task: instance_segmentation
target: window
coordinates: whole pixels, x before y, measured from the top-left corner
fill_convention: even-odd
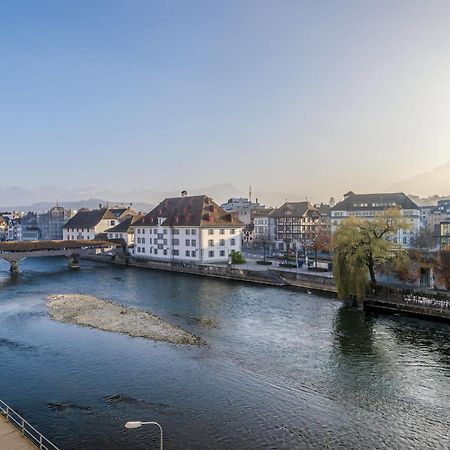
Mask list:
[[[225,240],[224,239],[220,239],[219,244],[221,246],[225,246]]]
[[[209,257],[214,257],[214,251],[209,251],[208,254]]]
[[[194,240],[191,240],[191,246],[196,246],[196,240],[192,239]]]
[[[157,239],[163,239],[163,234],[162,233],[158,233],[157,237],[159,238]]]
[[[172,241],[172,245],[175,245],[173,246],[177,245],[178,247],[179,243],[179,239],[173,239]]]
[[[149,238],[149,243],[152,244],[152,238]]]
[[[172,254],[175,256],[178,256],[179,254],[179,250],[172,250]]]
[[[191,240],[187,239],[185,241],[185,246],[190,246],[190,241]]]
[[[186,257],[190,257],[190,251],[188,250],[186,250],[185,255]]]
[[[196,251],[191,251],[191,255],[192,257],[196,257]]]
[[[158,250],[156,249],[154,249],[154,254],[157,255],[158,254]]]
[[[230,232],[230,234],[234,235],[235,233],[235,229],[231,229]]]
[[[167,245],[167,239],[163,239],[163,245]]]
[[[196,235],[196,229],[192,229],[191,231],[191,235]]]
[[[142,247],[142,253],[145,253],[145,247]]]
[[[138,234],[141,234],[141,229],[137,229]]]
[[[165,248],[163,251],[164,256],[165,255],[167,255],[167,251]]]
[[[158,244],[157,247],[159,249],[163,249],[163,244]]]
[[[219,234],[224,235],[225,234],[225,230],[224,229],[220,229]]]
[[[209,229],[208,231],[208,235],[214,235],[214,230],[213,229]]]
[[[190,229],[186,229],[185,232],[186,235],[190,235]]]
[[[167,234],[167,229],[163,229],[163,234]]]
[[[141,242],[143,243],[141,244],[145,244],[145,238],[142,238]]]
[[[220,251],[220,255],[221,257],[225,256],[225,251],[223,250]]]
[[[137,247],[138,254],[139,253],[141,252],[141,247]]]
[[[137,243],[141,243],[141,239],[139,236],[137,239]]]
[[[234,246],[235,244],[235,239],[231,239],[231,245]]]
[[[173,229],[173,233],[174,235],[178,235],[179,234],[179,230],[177,229]]]
[[[214,246],[214,242],[211,238],[209,241],[208,239],[208,246]]]

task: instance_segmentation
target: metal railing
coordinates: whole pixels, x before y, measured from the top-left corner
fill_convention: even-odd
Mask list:
[[[50,441],[38,431],[30,424],[19,414],[8,405],[0,399],[0,414],[4,416],[8,422],[12,423],[17,429],[35,445],[41,450],[59,450],[59,448]]]

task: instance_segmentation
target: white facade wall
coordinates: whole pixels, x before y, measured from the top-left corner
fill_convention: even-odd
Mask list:
[[[254,234],[255,240],[259,240],[264,239],[268,240],[270,239],[269,232],[269,217],[267,216],[259,216],[254,218]]]
[[[93,228],[63,228],[63,240],[90,240],[95,239],[96,235],[104,232],[108,229],[118,224],[120,222],[116,219],[103,219]]]
[[[122,239],[128,244],[126,245],[130,245],[134,243],[134,232],[130,232],[126,231],[128,232],[108,232],[108,239]]]
[[[179,226],[181,227],[169,227],[161,226],[143,226],[134,228],[134,256],[151,259],[183,261],[188,262],[227,262],[231,250],[241,251],[241,228],[227,226],[225,227],[214,227],[208,228]],[[161,224],[165,219],[160,219]]]
[[[414,245],[415,237],[419,233],[421,225],[421,220],[420,211],[415,209],[402,209],[400,212],[403,217],[409,219],[410,224],[410,228],[406,230],[402,229],[396,233],[387,237],[387,239],[392,241],[406,248],[410,248]],[[380,211],[361,210],[351,211],[332,211],[331,224],[332,235],[341,223],[350,216],[355,216],[363,220],[374,220]]]

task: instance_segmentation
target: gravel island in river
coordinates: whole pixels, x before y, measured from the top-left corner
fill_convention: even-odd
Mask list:
[[[205,342],[197,336],[177,326],[171,324],[148,312],[118,304],[87,295],[75,294],[62,294],[47,296],[47,305],[50,310],[50,316],[53,320],[81,325],[108,331],[123,333],[135,337],[141,337],[159,341],[166,341],[174,344],[193,345],[201,345]]]

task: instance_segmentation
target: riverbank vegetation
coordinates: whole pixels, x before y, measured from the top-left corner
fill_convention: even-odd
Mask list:
[[[393,238],[400,229],[407,230],[410,225],[408,220],[403,217],[398,209],[392,208],[381,212],[372,220],[351,216],[340,225],[333,237],[332,247],[333,251],[333,273],[339,297],[345,300],[353,299],[360,303],[364,299],[369,282],[373,285],[377,284],[376,273],[377,267],[387,266],[400,268],[407,265],[408,256],[401,246],[396,243]]]

